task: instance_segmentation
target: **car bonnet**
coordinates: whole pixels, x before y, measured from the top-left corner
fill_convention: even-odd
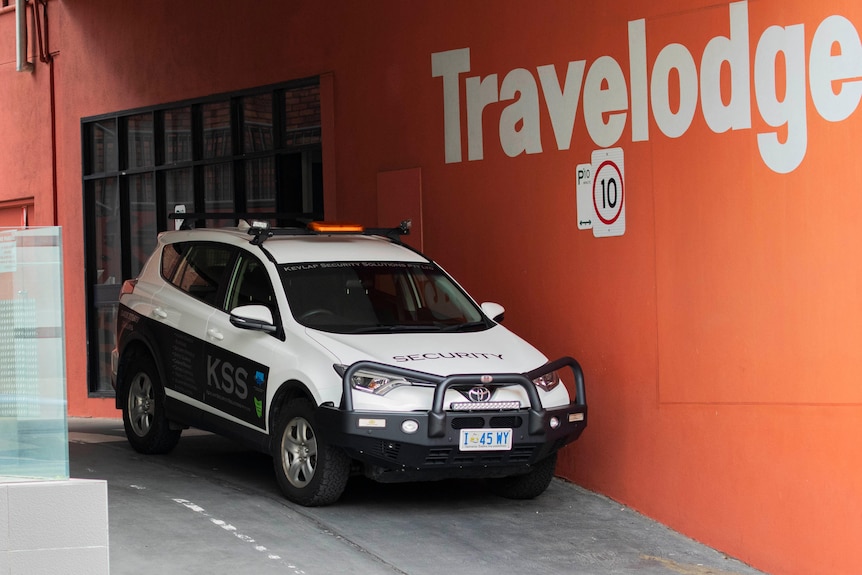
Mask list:
[[[548,359],[531,345],[502,326],[498,325],[490,329],[478,332],[458,333],[335,334],[307,328],[308,336],[337,357],[340,363],[347,365],[360,361],[372,361],[418,371],[441,375],[478,373],[482,374],[527,372],[546,363]]]

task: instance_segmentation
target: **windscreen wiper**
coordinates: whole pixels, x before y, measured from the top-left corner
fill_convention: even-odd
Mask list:
[[[441,328],[440,332],[466,332],[479,331],[488,327],[487,321],[482,320],[470,322],[460,324],[450,325]]]
[[[407,325],[398,324],[394,325],[383,325],[359,327],[348,332],[352,334],[373,333],[391,333],[414,332],[435,332],[444,331],[441,326],[429,324],[419,325]]]

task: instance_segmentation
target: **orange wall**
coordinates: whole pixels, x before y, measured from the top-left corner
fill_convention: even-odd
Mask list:
[[[265,1],[248,4],[224,1],[121,3],[108,0],[50,0],[49,9],[56,78],[59,219],[64,228],[70,413],[81,415],[116,415],[109,400],[86,399],[84,330],[80,122],[82,117],[327,73],[324,112],[333,127],[326,152],[328,205],[343,219],[376,220],[379,174],[419,168],[424,248],[481,300],[499,301],[507,307],[507,324],[553,356],[571,353],[585,366],[591,413],[589,429],[562,457],[561,473],[770,573],[862,573],[862,352],[862,297],[859,292],[862,241],[859,155],[862,5],[851,0],[760,0],[730,5],[699,0],[593,3],[550,0],[535,6],[523,2]],[[34,195],[39,219],[46,224],[51,179],[47,71],[41,63],[34,74],[15,74],[10,34],[14,13],[0,11],[0,150],[0,200]],[[600,147],[622,147],[625,160],[625,234],[601,239],[577,227],[576,168]],[[444,79],[432,71],[432,55],[469,48],[469,70],[455,76],[460,125],[461,159],[446,162]],[[577,100],[571,137],[555,138],[554,123],[567,127],[559,105],[548,106],[538,68],[551,65],[559,83],[583,61],[585,89],[573,83]],[[483,108],[480,132],[468,130],[468,87],[496,74],[497,88],[514,83],[521,91]],[[731,105],[733,131],[720,128],[722,105]],[[469,160],[471,148],[482,133],[482,159]],[[521,145],[532,152],[510,156],[505,149]],[[828,66],[840,51],[846,68]],[[599,71],[620,72],[603,84]],[[701,60],[716,49],[717,64]],[[734,64],[720,64],[730,48]]]

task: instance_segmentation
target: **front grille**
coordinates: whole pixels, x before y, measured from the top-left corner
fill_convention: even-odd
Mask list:
[[[456,448],[447,447],[443,448],[430,448],[424,461],[426,465],[447,465],[465,466],[470,465],[474,466],[527,463],[533,458],[536,446],[516,446],[510,451],[486,452],[461,452]]]
[[[475,417],[456,417],[452,418],[452,429],[482,428],[485,427],[485,418],[477,416]]]
[[[523,420],[522,416],[513,415],[497,416],[490,418],[490,423],[488,424],[485,417],[480,416],[462,417],[453,417],[450,424],[452,428],[457,430],[469,428],[477,428],[479,429],[487,427],[492,428],[509,428],[516,429],[522,426]]]
[[[522,416],[498,416],[491,418],[490,425],[491,428],[517,428],[521,426],[523,422]]]
[[[448,460],[451,449],[452,448],[446,447],[440,448],[432,448],[428,450],[425,461],[426,465],[439,465],[446,464]]]
[[[516,445],[509,454],[509,463],[515,463],[526,462],[531,459],[536,448],[532,446],[523,446],[517,447]]]
[[[375,455],[391,460],[397,460],[401,447],[401,443],[390,441],[383,440],[374,443],[368,451]]]
[[[501,463],[505,462],[505,457],[503,455],[495,454],[487,454],[483,455],[469,454],[464,453],[454,457],[453,456],[452,463],[456,465],[466,465],[470,464],[479,465],[485,465]]]

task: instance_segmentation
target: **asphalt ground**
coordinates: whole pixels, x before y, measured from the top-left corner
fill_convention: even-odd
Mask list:
[[[384,485],[353,477],[340,501],[330,507],[304,508],[283,499],[276,484],[271,459],[223,438],[195,430],[186,430],[177,448],[167,456],[146,456],[136,453],[126,442],[121,420],[72,418],[69,422],[70,476],[108,481],[111,575],[279,574],[305,575],[350,573],[354,575],[527,574],[608,575],[753,575],[760,572],[677,533],[613,501],[557,478],[543,495],[531,501],[510,501],[488,493],[480,480]]]

